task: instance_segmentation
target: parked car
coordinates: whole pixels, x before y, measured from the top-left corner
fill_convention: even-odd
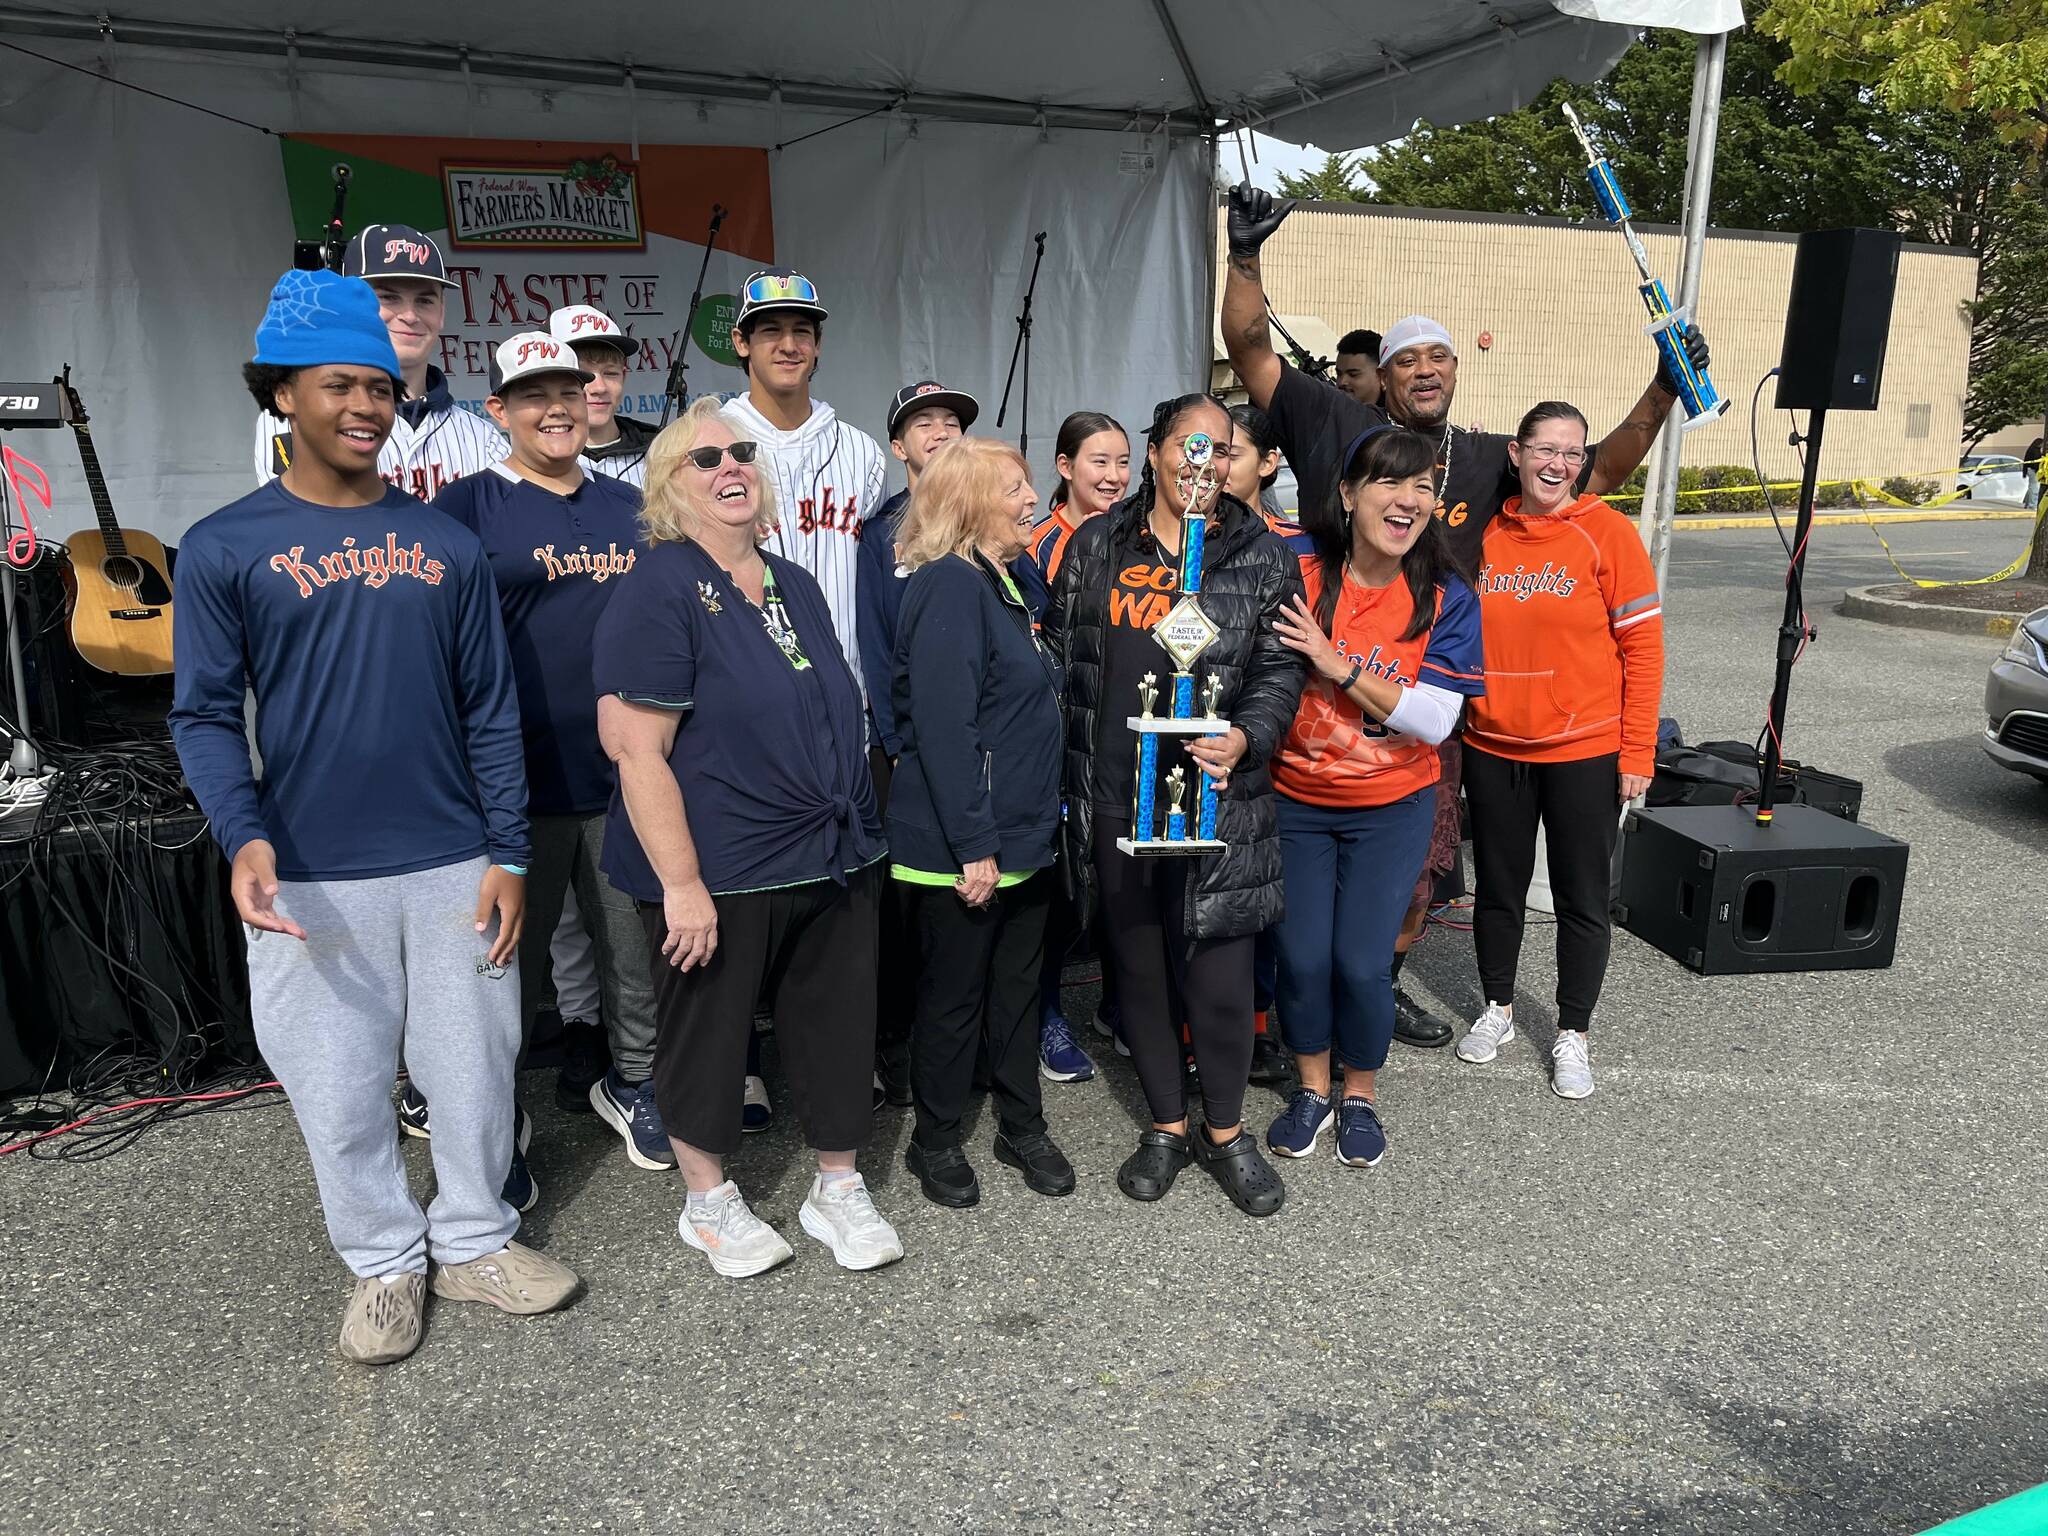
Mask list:
[[[2026,501],[2024,466],[2018,456],[2002,454],[1966,455],[1958,475],[1957,491],[1970,500],[2000,501],[2020,504]]]
[[[1992,667],[1986,690],[1986,709],[1989,720],[1984,739],[1985,752],[1999,765],[2048,781],[2048,606],[2029,613],[2016,627],[2008,645]]]

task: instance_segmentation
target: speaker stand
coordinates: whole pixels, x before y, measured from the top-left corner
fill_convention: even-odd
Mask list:
[[[1804,440],[1805,455],[1791,557],[1787,570],[1785,608],[1779,631],[1773,691],[1770,698],[1755,820],[1758,827],[1769,827],[1782,758],[1782,740],[1793,667],[1803,647],[1815,637],[1806,617],[1803,599],[1803,579],[1813,518],[1826,408],[1817,406],[1811,410]]]

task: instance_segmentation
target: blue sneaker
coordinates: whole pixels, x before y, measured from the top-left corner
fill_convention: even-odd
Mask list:
[[[743,1133],[765,1132],[772,1124],[773,1114],[764,1079],[757,1075],[749,1074],[744,1079],[741,1128]]]
[[[1313,1154],[1317,1139],[1334,1124],[1335,1116],[1329,1096],[1298,1088],[1290,1099],[1288,1107],[1269,1127],[1266,1138],[1269,1149],[1277,1155],[1292,1158],[1304,1158]]]
[[[1096,1070],[1093,1061],[1074,1039],[1067,1019],[1055,1011],[1042,1017],[1040,1036],[1039,1075],[1047,1081],[1058,1083],[1082,1082],[1092,1079]]]
[[[501,1198],[522,1214],[531,1210],[538,1201],[539,1188],[528,1167],[523,1147],[516,1144]]]
[[[429,1106],[421,1093],[408,1078],[401,1089],[396,1111],[400,1131],[405,1135],[421,1139],[431,1139],[431,1131]]]
[[[629,1085],[613,1068],[589,1088],[588,1102],[600,1117],[624,1138],[630,1161],[638,1167],[656,1172],[675,1168],[676,1160],[655,1101],[651,1080]]]
[[[1342,1103],[1335,1146],[1337,1160],[1347,1166],[1369,1168],[1377,1166],[1387,1151],[1387,1139],[1374,1107],[1368,1100],[1347,1097]]]

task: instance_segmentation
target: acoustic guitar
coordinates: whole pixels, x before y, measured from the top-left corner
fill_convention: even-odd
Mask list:
[[[172,595],[165,547],[154,535],[120,528],[90,434],[89,417],[67,371],[58,382],[68,398],[68,424],[76,437],[99,529],[77,532],[68,539],[74,594],[70,631],[77,654],[100,671],[127,676],[161,676],[172,671]]]

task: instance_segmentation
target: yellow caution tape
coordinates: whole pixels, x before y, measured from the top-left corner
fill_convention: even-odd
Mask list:
[[[2027,540],[2017,557],[2001,570],[1983,577],[1952,580],[1932,580],[1913,576],[1900,565],[1873,518],[1866,515],[1866,523],[1882,547],[1889,563],[1904,580],[1922,589],[1989,584],[2009,579],[2025,568],[2042,530],[2044,519],[2048,519],[2048,498],[2044,498],[2038,510]]]

